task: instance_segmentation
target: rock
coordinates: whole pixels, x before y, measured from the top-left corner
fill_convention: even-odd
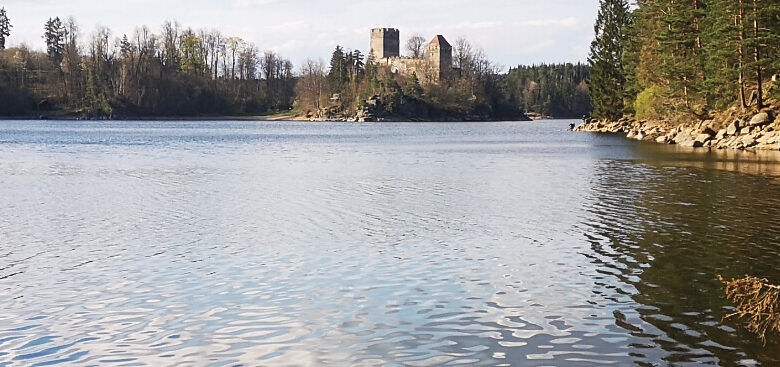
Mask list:
[[[751,135],[747,135],[738,140],[738,146],[741,146],[745,148],[751,147],[757,144],[755,137]]]
[[[767,124],[771,122],[770,115],[766,112],[762,112],[757,114],[749,121],[749,126],[762,126]]]
[[[702,134],[706,134],[710,136],[714,136],[718,133],[711,128],[712,127],[706,126],[701,130]]]
[[[736,120],[726,128],[726,133],[730,136],[736,135],[739,132],[740,128],[740,124],[739,120]]]
[[[704,144],[712,139],[710,134],[706,134],[702,133],[704,134],[699,134],[695,139],[694,147],[695,146],[698,144],[698,146],[703,146]]]
[[[694,147],[696,142],[695,138],[690,135],[686,133],[680,133],[674,138],[674,142],[679,145],[685,147]]]
[[[717,140],[721,140],[726,137],[727,134],[726,129],[720,129],[715,136],[716,141]]]
[[[660,136],[654,140],[658,143],[667,143],[668,139],[666,136]]]

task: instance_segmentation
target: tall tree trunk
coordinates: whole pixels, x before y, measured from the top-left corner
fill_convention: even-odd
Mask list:
[[[763,106],[763,93],[762,72],[760,64],[761,59],[760,48],[759,36],[758,7],[758,0],[753,0],[753,14],[754,18],[753,22],[754,34],[754,55],[756,66],[757,94],[757,108],[762,110]]]
[[[694,16],[693,21],[694,30],[696,33],[695,43],[697,48],[700,49],[702,48],[699,20],[698,16]],[[698,11],[699,7],[699,3],[698,5],[699,0],[693,0],[693,9]]]
[[[736,20],[739,31],[739,97],[742,110],[744,110],[748,107],[746,99],[744,68],[744,50],[745,34],[744,21],[745,13],[743,0],[739,0],[739,14]]]

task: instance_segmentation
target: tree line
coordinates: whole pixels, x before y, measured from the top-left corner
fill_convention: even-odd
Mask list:
[[[383,113],[390,116],[427,119],[523,119],[526,111],[554,117],[580,116],[590,110],[585,81],[588,76],[588,66],[579,64],[520,66],[505,72],[465,38],[458,39],[453,46],[454,71],[439,83],[427,82],[423,75],[406,75],[375,64],[362,52],[337,46],[327,62],[310,58],[294,68],[292,62],[271,51],[262,52],[258,46],[216,30],[187,28],[174,21],[165,22],[156,33],[146,26],[137,27],[132,34],[115,35],[109,28],[99,27],[85,36],[75,19],[49,18],[40,29],[46,51],[37,51],[22,45],[5,49],[13,27],[5,10],[0,8],[0,116],[21,116],[57,114],[88,118],[113,118],[151,116],[255,115],[293,110],[302,115],[340,114],[351,115],[372,106],[380,105]],[[416,33],[406,42],[407,54],[417,58],[425,58],[426,38]]]
[[[780,70],[780,4],[775,0],[641,0],[631,7],[626,0],[600,0],[600,8],[595,27],[596,38],[591,45],[589,62],[592,67],[591,90],[595,117],[613,119],[626,115],[635,115],[640,118],[683,117],[709,118],[715,112],[734,106],[744,110],[760,110],[778,92],[771,80]]]
[[[22,115],[35,112],[58,111],[85,117],[160,116],[185,116],[209,114],[252,114],[291,109],[294,96],[293,63],[271,51],[261,52],[258,47],[237,37],[231,37],[214,30],[184,28],[176,22],[166,22],[158,33],[153,33],[147,26],[138,27],[132,35],[114,36],[109,28],[99,27],[86,39],[82,39],[82,32],[74,19],[50,18],[45,22],[42,33],[46,48],[45,53],[31,50],[25,46],[5,49],[5,39],[10,33],[10,23],[4,10],[0,16],[0,78],[0,112],[5,115]]]
[[[544,64],[529,66],[519,66],[509,70],[504,82],[505,90],[511,100],[523,107],[526,112],[539,114],[543,116],[577,118],[591,114],[591,106],[588,89],[588,81],[590,77],[590,68],[587,64],[579,63],[575,64],[566,63],[562,64]]]

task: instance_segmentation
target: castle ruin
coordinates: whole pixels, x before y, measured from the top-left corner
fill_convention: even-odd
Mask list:
[[[371,44],[370,59],[374,64],[388,66],[392,72],[408,76],[414,74],[424,83],[438,83],[447,78],[453,71],[452,47],[442,35],[438,35],[427,45],[425,56],[421,58],[404,57],[400,56],[400,33],[398,29],[392,28],[377,28],[371,30]]]

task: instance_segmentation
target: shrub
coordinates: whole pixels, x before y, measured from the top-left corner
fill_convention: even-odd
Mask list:
[[[653,86],[642,91],[637,97],[634,106],[635,104],[636,117],[640,119],[658,119],[661,117],[659,112],[662,108],[662,93],[659,87]]]

